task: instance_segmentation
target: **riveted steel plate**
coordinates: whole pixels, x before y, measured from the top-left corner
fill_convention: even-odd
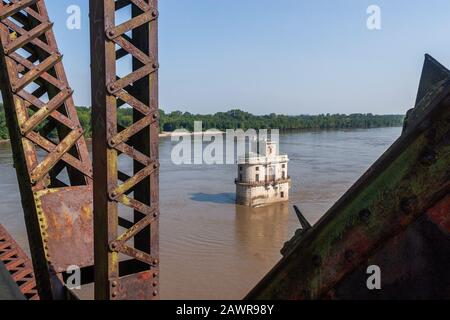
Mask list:
[[[65,272],[69,266],[75,265],[81,267],[93,265],[94,261],[93,256],[93,220],[92,189],[89,185],[79,187],[71,187],[56,189],[49,189],[35,193],[41,232],[47,257],[51,265],[57,273]]]

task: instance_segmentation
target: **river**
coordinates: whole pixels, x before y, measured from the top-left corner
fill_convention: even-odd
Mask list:
[[[311,223],[315,223],[326,211],[371,165],[401,134],[401,127],[372,129],[304,132],[284,134],[280,135],[280,151],[290,156],[289,171],[292,181],[290,203],[261,208],[252,209],[235,205],[235,188],[234,181],[237,170],[233,165],[174,165],[170,157],[173,144],[169,138],[163,138],[160,143],[161,179],[160,191],[161,199],[161,229],[160,233],[161,265],[161,299],[241,299],[276,263],[281,257],[279,252],[285,241],[289,240],[299,225],[291,204],[297,204]],[[28,246],[18,188],[9,143],[2,143],[0,149],[0,221],[24,248]]]

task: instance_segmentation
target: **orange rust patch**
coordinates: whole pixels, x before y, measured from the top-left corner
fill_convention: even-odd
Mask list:
[[[150,272],[142,272],[144,273],[140,273],[138,277],[139,280],[148,281],[152,279],[152,276]]]
[[[49,261],[56,272],[64,272],[70,266],[75,265],[82,267],[93,265],[94,261],[93,256],[93,227],[92,188],[89,186],[63,188],[49,192],[45,192],[38,196],[42,206],[42,214],[45,218],[46,224],[40,228],[45,228],[45,233],[47,252]]]
[[[450,234],[450,195],[448,195],[436,205],[432,208],[427,211],[427,214],[430,220],[434,223],[442,230]]]

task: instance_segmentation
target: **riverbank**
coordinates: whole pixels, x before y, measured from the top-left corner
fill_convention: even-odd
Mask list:
[[[190,132],[186,131],[186,132],[181,131],[173,132],[162,132],[159,134],[159,138],[169,138],[173,136],[175,137],[184,136],[188,136],[205,135],[209,135],[224,134],[225,132],[218,130],[207,130],[209,131],[201,132]],[[1,138],[0,143],[10,143],[10,139],[2,139]],[[87,138],[88,141],[92,140],[92,138]]]

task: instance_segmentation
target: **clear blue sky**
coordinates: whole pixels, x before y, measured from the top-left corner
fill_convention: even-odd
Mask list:
[[[415,99],[424,53],[429,53],[446,65],[450,67],[450,1],[446,0],[307,0],[160,0],[160,106],[167,111],[179,110],[197,113],[212,113],[238,107],[256,114],[272,113],[299,114],[372,112],[380,114],[391,113],[403,113],[412,106]],[[47,0],[51,19],[55,21],[56,33],[72,87],[76,89],[75,100],[78,105],[90,105],[89,42],[88,0]],[[69,30],[65,27],[67,16],[66,9],[71,3],[82,7],[82,30]],[[371,31],[366,28],[367,8],[372,3],[381,7],[382,31]]]

